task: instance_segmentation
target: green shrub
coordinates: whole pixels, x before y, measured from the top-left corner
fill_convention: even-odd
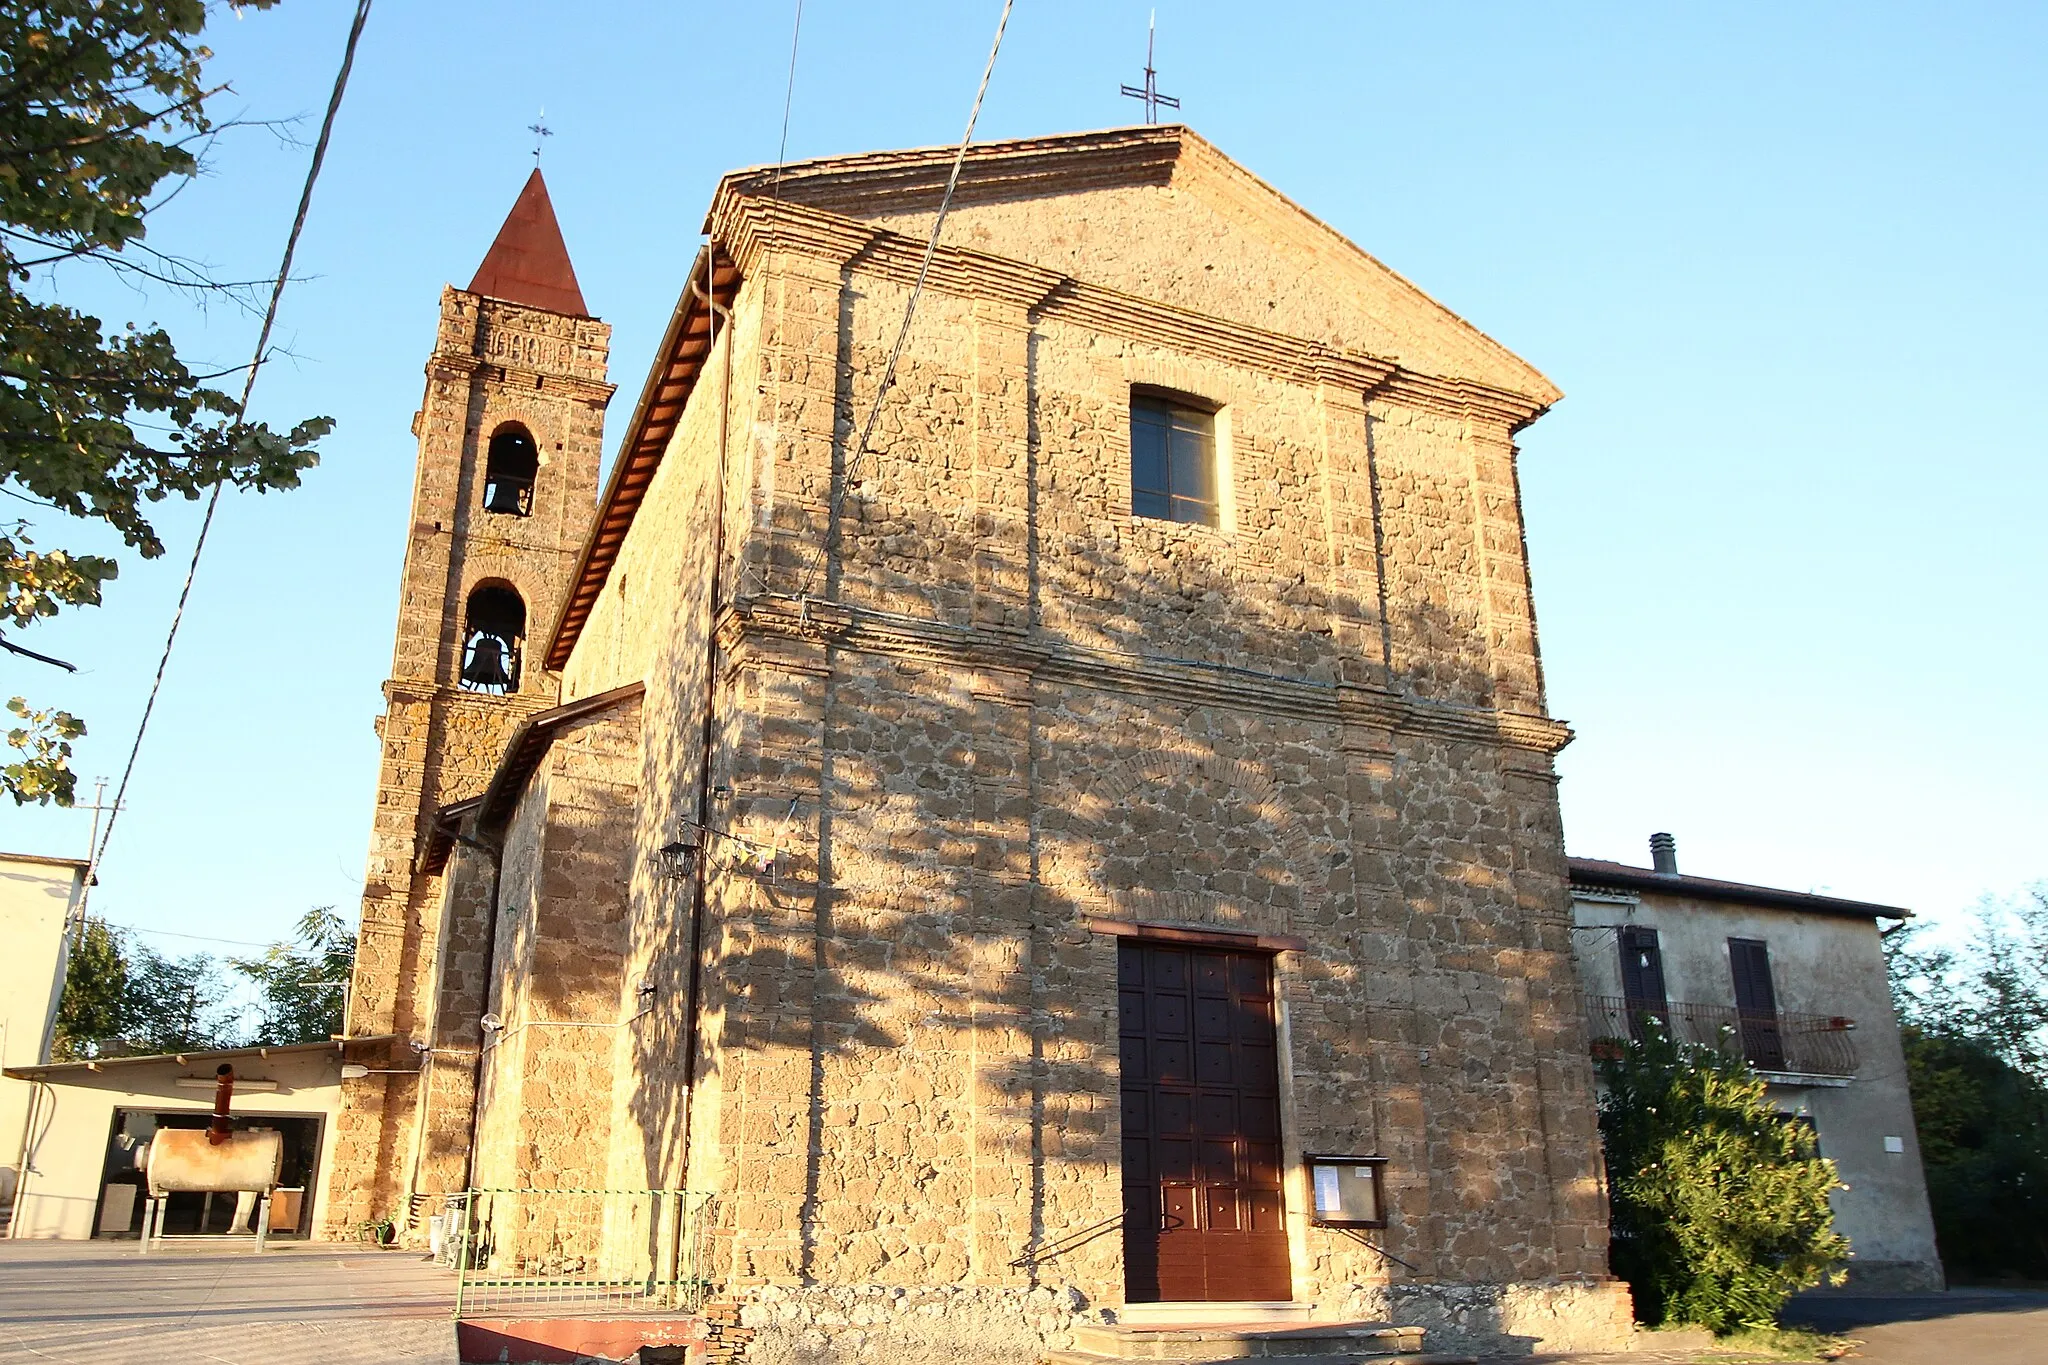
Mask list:
[[[2048,1087],[2001,1056],[1995,1042],[1980,1033],[1938,1032],[1910,1025],[1901,1030],[1929,1197],[1942,1259],[1951,1277],[1965,1281],[2003,1278],[2048,1279]]]
[[[1631,1284],[1639,1319],[1650,1325],[1687,1321],[1721,1333],[1771,1325],[1790,1294],[1826,1280],[1839,1284],[1848,1243],[1833,1231],[1827,1193],[1839,1184],[1833,1164],[1819,1156],[1811,1128],[1783,1117],[1765,1099],[1765,1083],[1741,1062],[1709,1048],[1675,1043],[1650,1031],[1643,1041],[1623,1044],[1598,1063],[1605,1089],[1599,1104],[1610,1191],[1613,1271]]]

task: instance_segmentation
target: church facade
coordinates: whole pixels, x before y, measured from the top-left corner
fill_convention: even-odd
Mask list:
[[[1219,1303],[1424,1325],[1433,1342],[1611,1348],[1629,1335],[1627,1289],[1607,1275],[1605,1206],[1552,760],[1570,732],[1546,713],[1516,482],[1514,435],[1560,396],[1541,375],[1181,127],[1151,127],[976,146],[930,262],[924,248],[953,159],[950,149],[854,156],[729,175],[585,535],[569,534],[590,496],[602,388],[603,324],[534,304],[536,266],[449,296],[429,385],[400,650],[392,703],[354,1028],[411,1038],[418,1072],[353,1081],[351,1150],[365,1217],[466,1187],[692,1191],[702,1276],[756,1329],[756,1353],[1008,1359],[1150,1306]],[[515,421],[544,453],[527,495],[553,518],[536,541],[493,527],[490,443]],[[500,583],[519,592],[531,646],[469,607]],[[529,583],[485,541],[542,546]]]

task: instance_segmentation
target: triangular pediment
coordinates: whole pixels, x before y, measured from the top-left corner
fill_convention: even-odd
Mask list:
[[[946,222],[944,244],[1029,263],[1094,285],[1385,361],[1419,374],[1466,380],[1525,396],[1540,409],[1561,395],[1540,372],[1184,127],[1154,126],[976,145],[970,152]],[[928,234],[956,149],[942,147],[829,158],[729,176],[725,191],[775,196],[919,238]]]

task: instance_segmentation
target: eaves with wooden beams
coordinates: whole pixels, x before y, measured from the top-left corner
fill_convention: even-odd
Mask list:
[[[727,312],[742,280],[738,268],[716,243],[699,250],[685,288],[666,329],[602,495],[595,521],[571,576],[568,594],[547,648],[546,667],[558,671],[565,667],[576,641],[600,595],[712,349],[716,315]]]

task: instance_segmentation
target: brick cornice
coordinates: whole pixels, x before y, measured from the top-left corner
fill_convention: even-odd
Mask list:
[[[754,278],[766,257],[777,252],[791,252],[843,266],[868,249],[882,232],[860,221],[784,201],[753,198],[742,198],[713,206],[710,232],[728,253],[743,278]]]
[[[721,654],[729,669],[763,665],[816,674],[828,671],[822,647],[829,646],[920,662],[970,674],[970,688],[1015,699],[1029,683],[1082,687],[1196,705],[1211,705],[1334,725],[1422,735],[1453,742],[1502,746],[1526,757],[1513,767],[1548,774],[1550,758],[1572,740],[1570,727],[1549,717],[1404,696],[1380,689],[1153,656],[1105,651],[829,602],[756,596],[737,601],[720,619]],[[800,639],[813,647],[791,652],[789,643]]]
[[[504,373],[519,380],[532,379],[538,388],[551,391],[559,391],[569,398],[599,406],[606,406],[617,389],[616,385],[548,371],[528,370],[516,367],[506,367]]]
[[[575,400],[605,407],[617,389],[616,385],[554,371],[502,364],[459,353],[438,353],[427,363],[426,372],[430,379],[484,381],[558,393]]]
[[[450,350],[433,352],[424,366],[428,380],[467,380],[486,368],[486,363],[471,353]]]

